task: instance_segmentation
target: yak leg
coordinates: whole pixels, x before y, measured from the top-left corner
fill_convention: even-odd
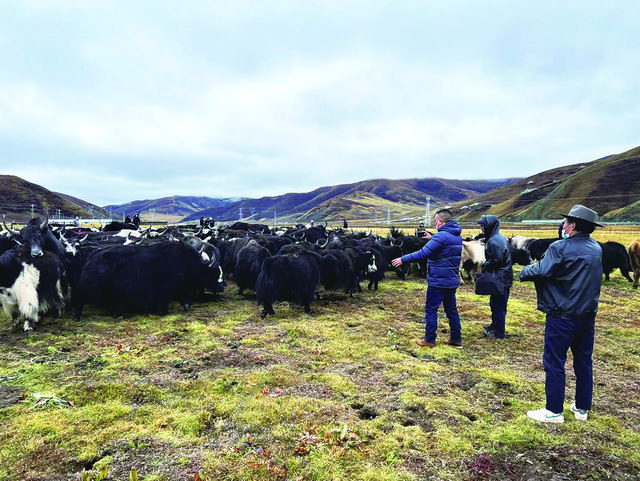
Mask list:
[[[275,315],[275,312],[271,303],[267,302],[263,302],[263,310],[260,315],[260,316],[263,320],[265,318],[269,315]]]
[[[38,322],[38,318],[36,315],[35,318],[31,318],[27,317],[24,318],[23,328],[24,332],[29,332],[33,330],[33,325],[34,325]]]

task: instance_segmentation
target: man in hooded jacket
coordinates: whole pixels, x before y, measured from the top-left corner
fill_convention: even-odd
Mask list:
[[[423,236],[429,240],[421,249],[392,260],[392,265],[397,268],[404,263],[428,258],[427,271],[427,279],[428,283],[425,306],[425,337],[415,342],[419,345],[425,347],[435,347],[436,343],[437,319],[437,311],[442,303],[449,322],[450,332],[449,339],[443,342],[448,345],[460,348],[462,347],[460,319],[456,304],[456,290],[459,286],[459,268],[462,249],[461,227],[457,221],[453,219],[451,211],[447,209],[440,209],[435,213],[434,222],[438,232],[432,236],[428,231]]]
[[[483,271],[492,272],[499,272],[503,281],[504,286],[504,290],[503,294],[492,294],[490,297],[490,306],[492,318],[492,322],[484,326],[485,330],[483,334],[487,337],[502,339],[505,337],[505,325],[508,299],[513,280],[512,262],[507,240],[499,231],[499,219],[494,215],[483,215],[479,223],[484,234],[485,242],[485,261],[482,266]]]

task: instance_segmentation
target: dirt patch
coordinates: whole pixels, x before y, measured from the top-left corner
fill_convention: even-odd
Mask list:
[[[308,385],[302,385],[291,387],[286,390],[287,394],[317,399],[326,399],[330,398],[333,394],[331,389],[324,385],[315,385],[312,384]]]
[[[279,364],[284,362],[285,358],[263,350],[255,349],[242,349],[237,346],[232,345],[229,350],[220,350],[210,353],[205,354],[199,359],[194,368],[197,372],[228,368],[230,367],[244,369],[263,369],[272,364]]]
[[[132,441],[120,440],[109,445],[96,459],[85,462],[77,461],[69,461],[61,462],[65,455],[62,451],[44,443],[39,451],[38,456],[46,456],[51,461],[42,465],[47,465],[51,468],[56,466],[55,472],[64,474],[55,474],[51,472],[47,474],[24,471],[18,479],[29,481],[59,481],[80,480],[82,475],[83,471],[95,476],[99,474],[98,470],[92,470],[95,464],[106,458],[108,469],[108,479],[121,480],[130,479],[130,472],[135,468],[139,479],[144,479],[145,476],[152,472],[156,479],[178,480],[183,479],[193,479],[200,469],[200,455],[195,449],[180,447],[157,439],[145,438]]]
[[[470,481],[511,479],[516,480],[532,480],[571,481],[581,479],[589,480],[604,479],[616,481],[639,479],[640,471],[639,466],[611,455],[606,455],[599,451],[571,449],[539,449],[535,451],[491,455],[483,454],[474,459],[467,461],[467,466],[471,473]]]
[[[116,479],[128,479],[132,468],[135,467],[140,479],[144,478],[145,474],[153,473],[159,477],[163,476],[167,479],[193,479],[200,469],[200,455],[195,448],[178,447],[158,439],[147,438],[131,441],[122,440],[111,445],[102,453],[102,457],[109,456],[109,477]]]
[[[427,412],[423,405],[411,405],[403,407],[405,408],[397,414],[397,421],[404,426],[412,426],[416,425],[421,427],[424,431],[429,432],[434,430],[431,413]]]
[[[21,402],[25,398],[25,394],[22,389],[17,387],[5,385],[0,384],[0,410]]]
[[[601,303],[615,305],[615,299],[620,298],[625,298],[629,299],[633,298],[637,295],[637,291],[626,290],[622,290],[616,286],[610,286],[603,284],[601,288],[601,294],[602,296],[600,300]],[[612,300],[602,298],[603,295],[610,296]]]

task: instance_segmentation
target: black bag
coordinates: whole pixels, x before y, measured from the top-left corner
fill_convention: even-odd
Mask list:
[[[504,282],[500,272],[488,272],[484,271],[477,273],[476,277],[475,292],[478,295],[504,295]]]

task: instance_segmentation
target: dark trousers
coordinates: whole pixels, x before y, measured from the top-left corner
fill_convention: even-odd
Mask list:
[[[460,319],[456,304],[456,288],[441,288],[428,285],[426,294],[425,313],[425,341],[434,343],[436,339],[437,323],[437,312],[440,305],[442,304],[449,322],[450,332],[450,340],[454,342],[461,342],[461,326]]]
[[[578,409],[591,410],[593,389],[593,374],[592,357],[594,342],[594,321],[581,322],[557,318],[547,314],[546,320],[543,365],[546,372],[545,388],[546,392],[546,408],[553,413],[562,413],[565,395],[565,366],[568,350],[571,349],[574,361],[573,365],[576,378],[575,404]]]
[[[500,295],[500,294],[491,295],[489,304],[490,304],[491,313],[492,317],[491,328],[495,333],[495,337],[500,338],[505,338],[505,326],[508,300],[510,292],[510,288],[505,288],[504,294]]]

